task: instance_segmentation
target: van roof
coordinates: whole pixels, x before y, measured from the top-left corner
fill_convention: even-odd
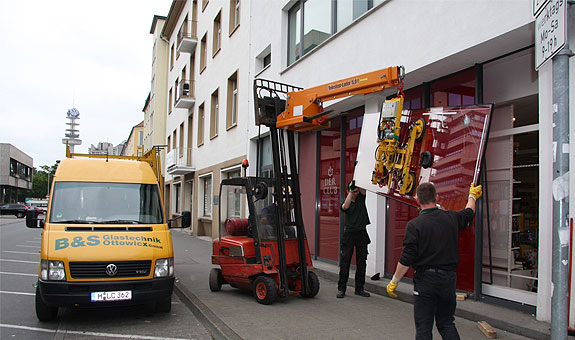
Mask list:
[[[73,181],[96,182],[138,183],[157,184],[157,179],[152,169],[146,162],[131,160],[126,160],[95,158],[66,158],[60,162],[54,177],[54,181]]]

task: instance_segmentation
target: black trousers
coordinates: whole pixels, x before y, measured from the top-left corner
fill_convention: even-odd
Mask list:
[[[366,229],[355,232],[344,232],[341,242],[341,256],[338,286],[338,290],[345,292],[349,275],[349,271],[354,248],[356,251],[356,262],[355,285],[355,291],[364,291],[366,267],[366,263],[368,252],[368,244],[370,243],[370,239]]]
[[[455,272],[447,271],[436,271],[431,269],[424,271],[416,271],[414,278],[414,316],[416,331],[416,340],[432,339],[432,331],[434,319],[438,330],[444,340],[459,339],[460,338],[454,323],[454,314],[456,307],[456,283],[457,277]]]

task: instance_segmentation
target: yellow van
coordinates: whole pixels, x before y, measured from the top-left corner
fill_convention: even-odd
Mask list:
[[[45,220],[38,220],[33,211],[27,215],[27,227],[42,227],[41,262],[39,268],[35,303],[38,320],[45,321],[56,319],[59,307],[75,306],[82,307],[110,306],[128,304],[155,303],[156,311],[169,313],[174,282],[174,256],[169,226],[171,221],[166,221],[161,192],[161,176],[154,172],[151,162],[136,160],[116,159],[111,156],[106,158],[68,158],[61,161],[55,174]],[[184,212],[181,225],[188,228],[191,221],[189,212]]]

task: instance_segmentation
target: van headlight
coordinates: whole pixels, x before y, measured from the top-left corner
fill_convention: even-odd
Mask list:
[[[66,280],[65,269],[63,261],[57,261],[41,260],[41,277],[43,280],[62,281]]]
[[[157,259],[155,264],[154,277],[170,277],[174,275],[174,262],[173,258],[167,258],[163,259]]]

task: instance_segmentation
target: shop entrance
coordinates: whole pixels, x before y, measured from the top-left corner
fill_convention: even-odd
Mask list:
[[[538,211],[539,189],[539,157],[538,142],[539,138],[538,113],[538,95],[531,95],[496,107],[492,119],[491,131],[486,153],[486,168],[487,184],[485,189],[484,210],[483,261],[483,294],[515,301],[534,306],[536,305],[538,281],[538,250],[539,220]]]

